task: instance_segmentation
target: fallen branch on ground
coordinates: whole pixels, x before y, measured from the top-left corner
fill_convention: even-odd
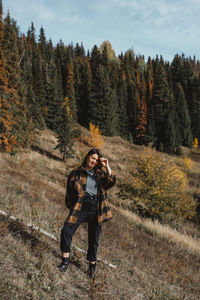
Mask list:
[[[35,225],[30,223],[26,223],[13,216],[9,216],[9,214],[1,210],[0,209],[0,214],[4,216],[8,217],[12,220],[16,221],[20,221],[21,222],[28,227],[34,230],[36,230],[45,235],[56,241],[58,241],[56,237],[52,234],[51,234]],[[97,258],[97,260],[102,262],[106,265],[107,265],[112,268],[116,268],[118,267],[109,262],[100,258]],[[86,251],[76,246],[73,247],[79,252],[86,253]]]

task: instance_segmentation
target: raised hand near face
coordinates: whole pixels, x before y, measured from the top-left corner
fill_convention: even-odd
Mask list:
[[[108,159],[104,158],[100,158],[100,162],[102,165],[103,166],[107,169],[109,175],[111,175],[112,172],[111,171],[108,161]]]

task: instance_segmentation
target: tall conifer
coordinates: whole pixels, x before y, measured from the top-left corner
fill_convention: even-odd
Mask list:
[[[7,73],[9,93],[10,94],[9,99],[10,107],[13,118],[13,124],[12,131],[16,138],[16,147],[22,146],[26,146],[29,144],[29,140],[30,136],[31,126],[29,126],[29,121],[27,115],[27,107],[25,101],[25,92],[24,88],[22,84],[22,77],[20,65],[19,66],[20,59],[18,43],[19,38],[18,33],[18,29],[15,21],[11,19],[8,13],[4,22],[4,44],[5,62],[5,66]]]
[[[0,0],[0,151],[4,151],[11,152],[15,146],[16,142],[16,138],[13,133],[12,131],[13,123],[13,119],[11,111],[11,106],[9,101],[10,95],[9,97],[9,92],[7,76],[5,66],[5,61],[3,48],[4,40],[4,28],[3,15],[2,0]]]
[[[35,28],[33,23],[32,22],[31,27],[31,28],[28,32],[28,44],[30,44],[30,48],[31,70],[33,82],[33,91],[35,95],[34,112],[38,111],[36,116],[35,114],[33,120],[34,124],[37,124],[38,128],[41,129],[45,127],[44,117],[46,113],[45,108],[45,89],[42,71],[42,67],[40,63],[41,62],[39,52],[38,45],[36,39]]]
[[[58,121],[56,130],[57,136],[57,144],[56,149],[60,149],[59,150],[62,155],[63,161],[66,161],[66,159],[72,156],[74,152],[74,151],[73,147],[75,134],[74,121],[70,112],[70,107],[69,103],[66,98],[60,107],[58,117]]]
[[[91,63],[85,58],[82,56],[80,57],[76,57],[75,66],[75,91],[78,115],[78,121],[82,126],[89,127],[89,104],[90,100],[91,80],[89,65]]]
[[[128,126],[127,107],[127,95],[126,78],[125,73],[122,69],[120,73],[119,72],[119,77],[117,85],[117,103],[118,101],[117,108],[118,121],[117,124],[117,130],[118,134],[124,138],[128,138],[129,134]]]
[[[89,119],[91,123],[95,124],[99,128],[103,135],[111,136],[116,134],[116,124],[117,120],[116,109],[115,97],[110,85],[108,75],[106,71],[101,64],[97,69],[95,74],[95,78],[93,78],[91,92],[90,104],[89,109]]]
[[[191,128],[191,122],[189,113],[188,108],[187,102],[185,96],[182,86],[179,82],[176,87],[176,94],[175,92],[176,98],[176,113],[178,120],[178,124],[179,134],[181,138],[181,141],[180,141],[183,146],[191,147],[192,145],[192,140],[193,140]]]
[[[137,63],[138,65],[136,73],[137,94],[137,115],[136,134],[136,142],[142,144],[144,143],[147,130],[147,110],[146,95],[147,97],[146,84],[145,79],[146,65],[143,59],[139,58],[138,62]]]
[[[136,135],[137,114],[137,100],[136,89],[135,70],[136,72],[135,65],[135,56],[133,51],[131,50],[130,50],[125,53],[124,57],[121,62],[125,72],[126,80],[127,100],[127,108],[128,128],[130,139],[131,140],[135,141]]]
[[[66,85],[64,91],[64,96],[67,100],[68,99],[70,107],[70,113],[72,117],[76,120],[77,118],[77,108],[75,95],[74,82],[74,71],[73,62],[71,61],[68,65],[66,79]]]
[[[134,75],[129,72],[128,71],[127,78],[127,107],[128,125],[129,131],[133,139],[134,142],[136,138],[137,114],[137,102],[136,85]]]
[[[192,91],[190,100],[189,104],[189,108],[191,119],[191,127],[193,135],[193,137],[196,137],[200,142],[200,72],[198,76],[199,77],[195,77],[192,83],[192,87],[191,89]]]
[[[63,95],[62,82],[61,70],[59,61],[57,61],[55,55],[53,47],[51,40],[47,43],[47,64],[46,93],[46,107],[47,111],[45,119],[46,123],[47,126],[51,129],[55,131],[58,125],[59,114],[60,108],[62,104]]]
[[[152,103],[154,114],[155,125],[156,135],[156,143],[157,149],[162,150],[163,148],[164,140],[165,138],[163,134],[165,125],[166,116],[172,108],[173,106],[173,95],[168,83],[166,75],[164,68],[164,64],[162,58],[159,59],[157,56],[156,59],[154,63],[154,87],[152,99]]]

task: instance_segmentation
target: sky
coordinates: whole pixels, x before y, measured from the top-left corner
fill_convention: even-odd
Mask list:
[[[176,54],[182,55],[183,52],[186,57],[195,55],[197,59],[200,59],[200,0],[3,0],[4,16],[9,11],[12,18],[16,20],[22,34],[27,32],[33,21],[38,36],[41,25],[44,29],[47,40],[52,39],[54,46],[62,39],[65,45],[78,43],[83,45],[86,51],[91,51],[94,45],[100,46],[103,41],[109,41],[114,49],[116,55],[131,49],[137,54],[143,55],[147,60],[149,56],[153,58],[157,55],[162,55],[164,59],[171,62]]]

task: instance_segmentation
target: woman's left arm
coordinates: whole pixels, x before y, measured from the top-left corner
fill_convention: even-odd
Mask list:
[[[115,176],[113,171],[111,169],[108,162],[108,159],[104,158],[100,158],[101,165],[105,167],[106,171],[103,175],[101,181],[103,188],[107,190],[108,189],[114,186],[116,182],[116,176]]]

